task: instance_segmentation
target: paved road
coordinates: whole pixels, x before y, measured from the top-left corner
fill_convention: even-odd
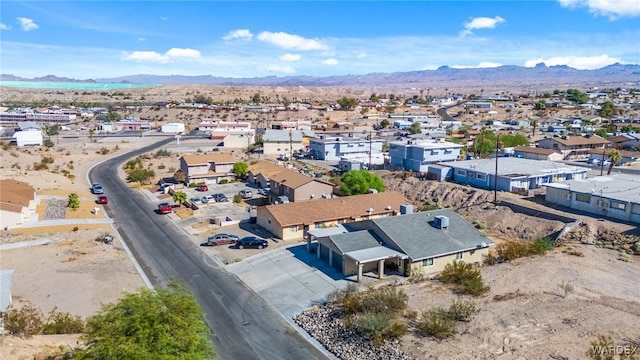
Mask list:
[[[163,285],[174,278],[183,280],[194,294],[206,314],[206,322],[215,334],[214,343],[219,359],[266,359],[270,360],[285,359],[328,359],[325,355],[302,336],[274,309],[236,277],[212,261],[187,238],[187,234],[177,227],[165,217],[154,213],[153,208],[141,194],[132,190],[115,175],[122,163],[133,156],[150,151],[175,139],[163,140],[130,153],[113,158],[95,167],[89,174],[90,180],[102,183],[111,202],[105,206],[107,213],[116,221],[116,226],[153,283]]]

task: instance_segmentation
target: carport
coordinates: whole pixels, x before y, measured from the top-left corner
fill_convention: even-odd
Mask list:
[[[373,264],[377,263],[377,271],[379,280],[383,278],[384,272],[385,260],[386,260],[396,257],[401,263],[409,258],[407,255],[384,246],[375,247],[364,249],[348,252],[344,254],[344,258],[352,260],[357,267],[357,282],[361,281],[363,274],[363,270],[367,264]],[[403,264],[399,264],[399,268],[403,268]]]

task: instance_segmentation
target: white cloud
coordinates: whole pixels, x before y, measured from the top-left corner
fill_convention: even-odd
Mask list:
[[[615,58],[605,54],[602,55],[587,57],[572,56],[554,57],[543,59],[542,58],[526,60],[524,66],[527,67],[533,67],[539,63],[543,63],[548,66],[565,65],[575,69],[584,70],[590,69],[589,70],[601,68],[616,63],[624,63],[619,59]]]
[[[140,37],[137,39],[139,42],[145,42],[146,40],[146,38]]]
[[[326,65],[332,65],[330,66],[336,65],[340,62],[339,61],[333,58],[329,58],[331,59],[327,59],[321,62]]]
[[[21,26],[21,29],[26,32],[38,29],[40,27],[31,19],[22,17],[18,17],[17,19]]]
[[[483,17],[479,17],[473,18],[465,24],[465,30],[460,31],[459,35],[463,37],[467,35],[473,35],[472,30],[479,29],[491,29],[495,28],[498,24],[506,21],[505,19],[499,16],[493,18]]]
[[[490,62],[482,62],[476,66],[462,65],[453,65],[449,67],[459,69],[474,68],[494,68],[499,67],[504,65],[500,63]]]
[[[228,41],[233,40],[237,40],[250,41],[253,37],[254,35],[247,29],[240,29],[228,32],[224,37],[223,35],[223,39]]]
[[[164,16],[160,17],[161,22],[162,21],[166,21],[169,20],[169,17]]]
[[[10,30],[11,28],[12,27],[8,25],[3,23],[0,23],[0,30]]]
[[[280,56],[279,58],[284,61],[298,61],[301,59],[301,55],[297,54],[291,54],[287,53]]]
[[[360,59],[366,58],[367,56],[367,54],[363,52],[358,52],[357,54],[356,52],[356,57]]]
[[[139,62],[168,63],[172,62],[176,59],[199,59],[201,56],[200,52],[196,50],[185,48],[184,49],[178,48],[172,48],[163,54],[153,51],[134,51],[130,53],[124,53],[121,59],[127,60],[131,60]]]
[[[269,32],[265,31],[258,34],[257,39],[264,42],[269,43],[284,49],[294,49],[303,51],[310,50],[325,50],[329,47],[314,39],[306,39],[300,36],[289,34],[282,32]]]
[[[591,13],[603,16],[607,16],[613,20],[620,17],[629,17],[640,16],[640,3],[636,0],[558,0],[561,6],[571,9],[581,7],[587,7]]]
[[[277,72],[284,73],[288,74],[295,73],[295,69],[291,66],[287,65],[277,65],[273,64],[275,65],[267,65],[266,68],[269,72]]]

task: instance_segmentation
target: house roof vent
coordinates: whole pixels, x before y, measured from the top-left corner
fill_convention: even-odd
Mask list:
[[[391,205],[387,205],[385,209],[387,210],[391,210],[392,208],[392,206]]]
[[[449,226],[449,218],[446,216],[439,215],[434,217],[434,224],[436,228],[441,229],[447,229]]]

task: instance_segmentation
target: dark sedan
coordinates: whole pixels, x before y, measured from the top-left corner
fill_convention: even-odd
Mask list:
[[[264,239],[258,237],[252,236],[248,236],[242,238],[237,241],[236,242],[236,246],[238,249],[253,248],[262,249],[268,247],[268,242]]]

